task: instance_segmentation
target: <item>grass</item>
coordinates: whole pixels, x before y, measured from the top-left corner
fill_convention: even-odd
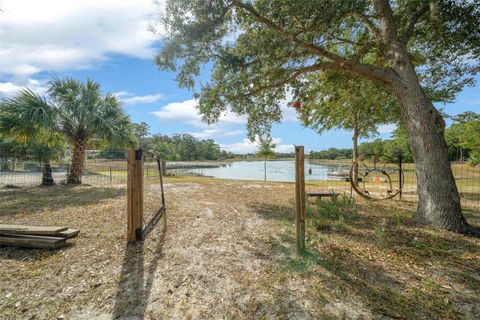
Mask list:
[[[282,258],[280,271],[288,274],[300,273],[305,282],[310,283],[319,300],[342,301],[347,306],[345,311],[336,314],[341,318],[363,310],[368,313],[366,318],[382,316],[405,319],[475,319],[480,311],[480,240],[434,229],[414,225],[411,220],[412,207],[408,204],[406,210],[398,208],[388,203],[373,203],[360,200],[358,204],[345,199],[338,200],[323,200],[310,204],[309,217],[307,217],[307,255],[298,258],[286,255]],[[272,251],[285,252],[278,249],[281,243],[272,244]],[[293,229],[288,233],[293,242]],[[477,211],[475,217],[480,215]]]

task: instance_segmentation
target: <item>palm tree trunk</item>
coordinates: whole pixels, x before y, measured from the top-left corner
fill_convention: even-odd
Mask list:
[[[42,171],[42,186],[51,186],[55,184],[52,174],[52,171],[51,166],[49,162],[47,162],[43,164]]]
[[[75,141],[73,147],[73,151],[72,160],[69,173],[68,171],[67,182],[69,184],[81,184],[81,179],[84,171],[85,155],[85,141]]]

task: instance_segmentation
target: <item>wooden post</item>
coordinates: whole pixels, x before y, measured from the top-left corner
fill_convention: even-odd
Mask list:
[[[296,249],[297,255],[303,254],[305,250],[305,187],[304,164],[304,146],[295,146],[295,186],[296,194],[295,192],[296,210],[295,224],[296,226]]]
[[[127,215],[127,241],[138,241],[142,240],[143,216],[143,160],[142,149],[136,150],[128,150],[127,155],[128,177]]]
[[[165,160],[161,160],[161,175],[165,177],[167,174],[167,169],[166,162]]]
[[[402,191],[403,184],[402,177],[403,179],[402,164],[402,156],[400,153],[398,158],[399,174],[399,186],[398,184],[399,192],[399,199],[402,200]]]

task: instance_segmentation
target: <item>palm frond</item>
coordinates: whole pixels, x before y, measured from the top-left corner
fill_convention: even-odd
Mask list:
[[[37,135],[43,131],[52,133],[56,131],[57,110],[55,106],[51,104],[43,97],[28,89],[23,89],[14,97],[4,99],[0,101],[0,132],[7,136],[23,141],[35,140]]]

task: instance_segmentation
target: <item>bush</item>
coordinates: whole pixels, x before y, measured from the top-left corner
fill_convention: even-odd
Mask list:
[[[341,194],[333,196],[329,199],[325,199],[317,198],[315,206],[315,210],[312,217],[313,223],[317,229],[326,229],[330,228],[332,223],[337,223],[343,224],[345,217],[351,216],[357,212],[357,206],[355,200],[355,198],[345,194]]]

